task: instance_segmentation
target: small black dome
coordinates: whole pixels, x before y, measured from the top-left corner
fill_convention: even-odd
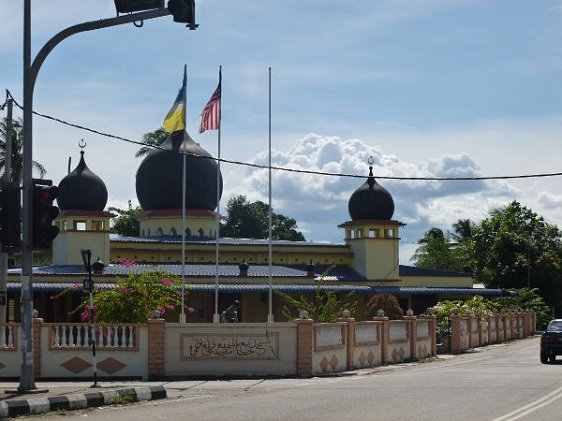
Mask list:
[[[70,173],[61,180],[58,186],[59,190],[57,201],[58,207],[62,210],[84,210],[103,211],[107,203],[108,193],[106,186],[102,179],[90,170],[87,166],[84,159],[84,151],[81,151],[81,157],[78,166]]]
[[[199,145],[184,131],[172,132],[159,149],[155,149],[148,154],[139,167],[136,177],[136,187],[137,197],[143,210],[169,210],[182,208],[182,197],[183,153],[187,154],[186,165],[186,208],[192,209],[213,211],[217,206],[217,177],[218,165],[209,153]],[[219,199],[222,194],[222,175],[219,174]]]
[[[394,203],[391,195],[387,190],[377,183],[373,175],[371,165],[369,176],[366,182],[355,191],[351,196],[348,203],[348,208],[350,216],[352,220],[367,220],[372,219],[391,220],[394,210]]]

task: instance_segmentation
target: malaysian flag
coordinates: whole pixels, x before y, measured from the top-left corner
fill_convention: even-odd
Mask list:
[[[220,127],[220,114],[221,92],[221,83],[220,81],[215,91],[206,105],[201,114],[201,119],[200,124],[199,133],[202,133],[207,130],[218,130]]]

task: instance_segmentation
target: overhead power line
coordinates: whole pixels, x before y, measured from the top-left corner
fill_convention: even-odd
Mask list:
[[[403,176],[392,176],[374,175],[375,178],[382,179],[404,181],[475,181],[541,178],[562,176],[562,172],[555,172],[553,173],[544,173],[494,176],[449,177],[425,177]],[[35,115],[61,124],[79,129],[105,137],[145,147],[156,149],[170,151],[167,149],[153,145],[148,145],[142,142],[133,140],[120,136],[107,133],[77,124],[68,122],[59,118],[33,111]],[[356,178],[365,178],[365,175],[350,174],[298,169],[275,166],[271,166],[272,170],[313,175]],[[268,169],[269,166],[222,158],[220,159],[194,154],[188,154],[203,158],[210,159],[224,163],[260,169]],[[8,90],[6,95],[11,98],[16,106],[22,110],[24,109],[13,97]],[[0,108],[0,111],[6,106],[7,99]]]

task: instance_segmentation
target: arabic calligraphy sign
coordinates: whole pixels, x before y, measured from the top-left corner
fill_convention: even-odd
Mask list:
[[[214,334],[210,333],[186,334],[181,335],[181,360],[198,359],[233,359],[256,360],[279,360],[279,333],[274,332],[267,335],[257,334]]]

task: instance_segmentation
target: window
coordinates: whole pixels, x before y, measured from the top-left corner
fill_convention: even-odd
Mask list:
[[[86,221],[74,221],[74,229],[78,231],[86,231],[87,227]]]
[[[171,228],[169,234],[171,236],[176,236],[177,234],[176,230],[175,228]]]
[[[163,228],[158,228],[156,232],[156,236],[163,236],[164,234],[164,233],[162,229]]]

